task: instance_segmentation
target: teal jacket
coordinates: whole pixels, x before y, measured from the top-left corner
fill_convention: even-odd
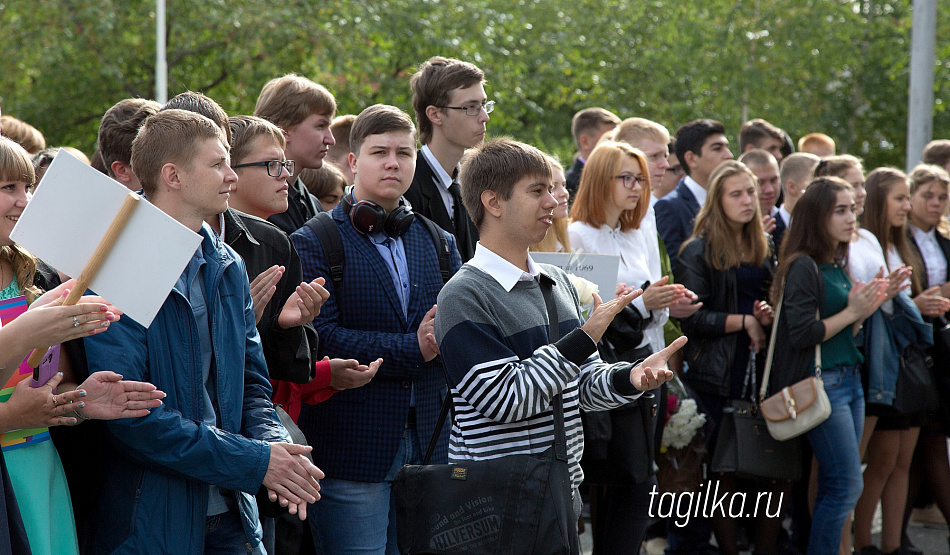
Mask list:
[[[127,317],[110,326],[110,331],[84,339],[90,371],[113,370],[128,379],[151,382],[167,394],[163,405],[144,418],[116,420],[106,423],[111,446],[104,458],[105,476],[98,501],[98,526],[91,553],[165,554],[203,554],[209,483],[229,491],[241,516],[248,545],[257,549],[262,538],[255,498],[267,469],[270,455],[269,442],[290,441],[270,401],[271,390],[258,332],[243,260],[206,225],[202,229],[201,249],[206,262],[204,274],[214,355],[213,377],[217,385],[219,427],[212,427],[202,423],[203,389],[200,351],[196,320],[186,295],[174,288],[148,329]]]

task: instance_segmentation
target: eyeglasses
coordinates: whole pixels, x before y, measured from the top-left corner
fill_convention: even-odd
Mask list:
[[[262,166],[266,167],[268,176],[273,177],[280,177],[282,168],[287,172],[289,176],[294,176],[294,160],[288,160],[284,161],[276,160],[268,160],[270,161],[253,162],[234,165],[231,167],[234,169],[245,167],[251,167]]]
[[[614,177],[622,182],[624,187],[629,189],[633,189],[633,181],[641,185],[646,181],[646,177],[642,175],[619,175]]]
[[[458,110],[463,110],[467,116],[478,116],[483,109],[487,115],[493,112],[496,102],[494,101],[487,101],[481,104],[463,107],[445,106],[435,106],[438,108]]]

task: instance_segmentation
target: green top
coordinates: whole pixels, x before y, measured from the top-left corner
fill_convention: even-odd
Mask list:
[[[824,281],[825,295],[821,312],[827,317],[836,314],[845,309],[848,303],[848,297],[852,284],[844,270],[838,263],[828,263],[818,265]],[[821,345],[822,368],[832,368],[836,366],[853,366],[863,362],[864,358],[857,348],[854,339],[852,326],[848,325]]]
[[[16,279],[15,275],[7,287],[0,291],[0,300],[4,300],[9,299],[20,296],[22,294]]]

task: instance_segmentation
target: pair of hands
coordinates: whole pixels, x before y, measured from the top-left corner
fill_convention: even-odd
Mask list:
[[[654,353],[632,368],[630,372],[630,381],[639,391],[646,391],[657,387],[673,378],[673,372],[669,370],[667,366],[669,358],[687,342],[686,336],[677,339],[661,351]],[[607,302],[603,302],[598,294],[594,293],[594,306],[590,316],[581,328],[590,336],[595,343],[599,342],[613,318],[627,305],[644,292],[638,289],[637,290],[621,295]]]
[[[320,485],[318,480],[324,478],[324,473],[303,455],[312,451],[312,447],[290,443],[275,442],[270,444],[270,457],[267,470],[262,483],[267,489],[269,498],[272,502],[278,502],[292,514],[296,514],[300,520],[305,520],[307,503],[313,503],[320,499]]]
[[[326,283],[325,278],[320,277],[308,283],[303,282],[297,286],[295,291],[286,301],[278,317],[278,324],[281,328],[286,329],[303,325],[311,321],[319,314],[321,306],[329,297],[329,292],[323,287]],[[259,322],[267,305],[275,293],[277,284],[285,272],[285,267],[275,265],[262,272],[250,283],[250,291],[254,306],[256,322]]]
[[[950,309],[950,299],[946,298],[942,286],[934,286],[922,292],[912,299],[923,316],[934,317],[944,314]],[[912,269],[906,265],[902,265],[885,276],[883,266],[879,270],[875,278],[886,280],[887,284],[885,291],[885,300],[893,299],[900,291],[910,287],[909,279],[912,273]]]
[[[748,335],[751,341],[750,348],[754,350],[758,353],[766,346],[768,339],[764,329],[774,324],[774,311],[770,305],[764,301],[756,301],[753,306],[753,314],[751,318],[746,315],[742,315],[742,326]]]
[[[697,302],[698,296],[684,286],[679,284],[666,285],[669,279],[667,275],[651,285],[643,292],[644,305],[647,310],[654,310],[668,308],[670,317],[680,319],[686,318],[692,315],[701,308],[703,303]],[[634,287],[629,287],[624,283],[618,283],[616,291],[616,297],[627,295],[634,291]]]
[[[356,359],[329,359],[329,357],[324,357],[323,361],[329,361],[331,374],[330,387],[337,390],[351,389],[361,387],[365,385],[374,378],[383,361],[382,357],[377,359],[368,365],[361,365]]]
[[[88,419],[108,420],[143,417],[149,414],[151,409],[161,406],[165,393],[159,390],[152,383],[123,380],[121,375],[108,370],[92,373],[77,389],[57,394],[56,389],[63,379],[63,373],[57,373],[46,383],[39,387],[31,387],[32,380],[24,379],[17,384],[11,397],[4,403],[0,404],[0,431],[4,432],[21,429],[43,428],[60,425],[77,425],[80,421],[72,414],[75,410]]]
[[[849,293],[848,298],[848,302],[845,310],[849,311],[850,315],[856,326],[860,326],[862,322],[878,309],[887,298],[889,288],[892,287],[889,279],[880,278],[876,278],[866,283],[858,282],[854,284]]]
[[[434,335],[434,320],[437,309],[437,305],[433,305],[432,307],[424,316],[417,331],[417,337],[419,344],[420,350],[426,362],[433,360],[440,353],[438,345]]]
[[[75,283],[75,279],[71,279],[40,296],[30,305],[29,309],[4,327],[15,347],[7,349],[5,344],[4,351],[21,353],[31,349],[42,349],[71,340],[104,332],[112,322],[119,320],[122,312],[99,296],[83,296],[76,305],[62,306],[63,302]]]

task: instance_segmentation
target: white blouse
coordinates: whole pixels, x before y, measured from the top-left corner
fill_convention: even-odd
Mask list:
[[[878,240],[871,231],[862,228],[857,230],[857,239],[851,243],[848,258],[848,270],[853,281],[867,283],[876,277],[879,271],[883,268],[885,277],[889,272],[889,265]],[[890,299],[882,303],[882,309],[889,314],[893,312],[893,303]]]
[[[909,223],[909,227],[918,246],[922,258],[927,271],[927,283],[928,287],[943,285],[946,281],[947,266],[948,262],[935,237],[936,228],[932,228],[929,232],[923,230]]]
[[[612,229],[605,225],[597,228],[582,222],[573,222],[568,227],[573,252],[597,254],[618,255],[620,259],[617,281],[639,289],[647,281],[653,283],[662,278],[655,214],[651,207],[644,217],[639,228],[620,232],[619,227]],[[663,327],[669,318],[669,309],[652,310],[652,318],[648,321],[644,331],[644,340],[639,346],[649,345],[652,351],[656,352],[665,347]],[[641,296],[631,302],[643,316],[648,318],[651,314],[645,307]],[[601,292],[602,299],[607,300],[613,297],[614,292]]]

